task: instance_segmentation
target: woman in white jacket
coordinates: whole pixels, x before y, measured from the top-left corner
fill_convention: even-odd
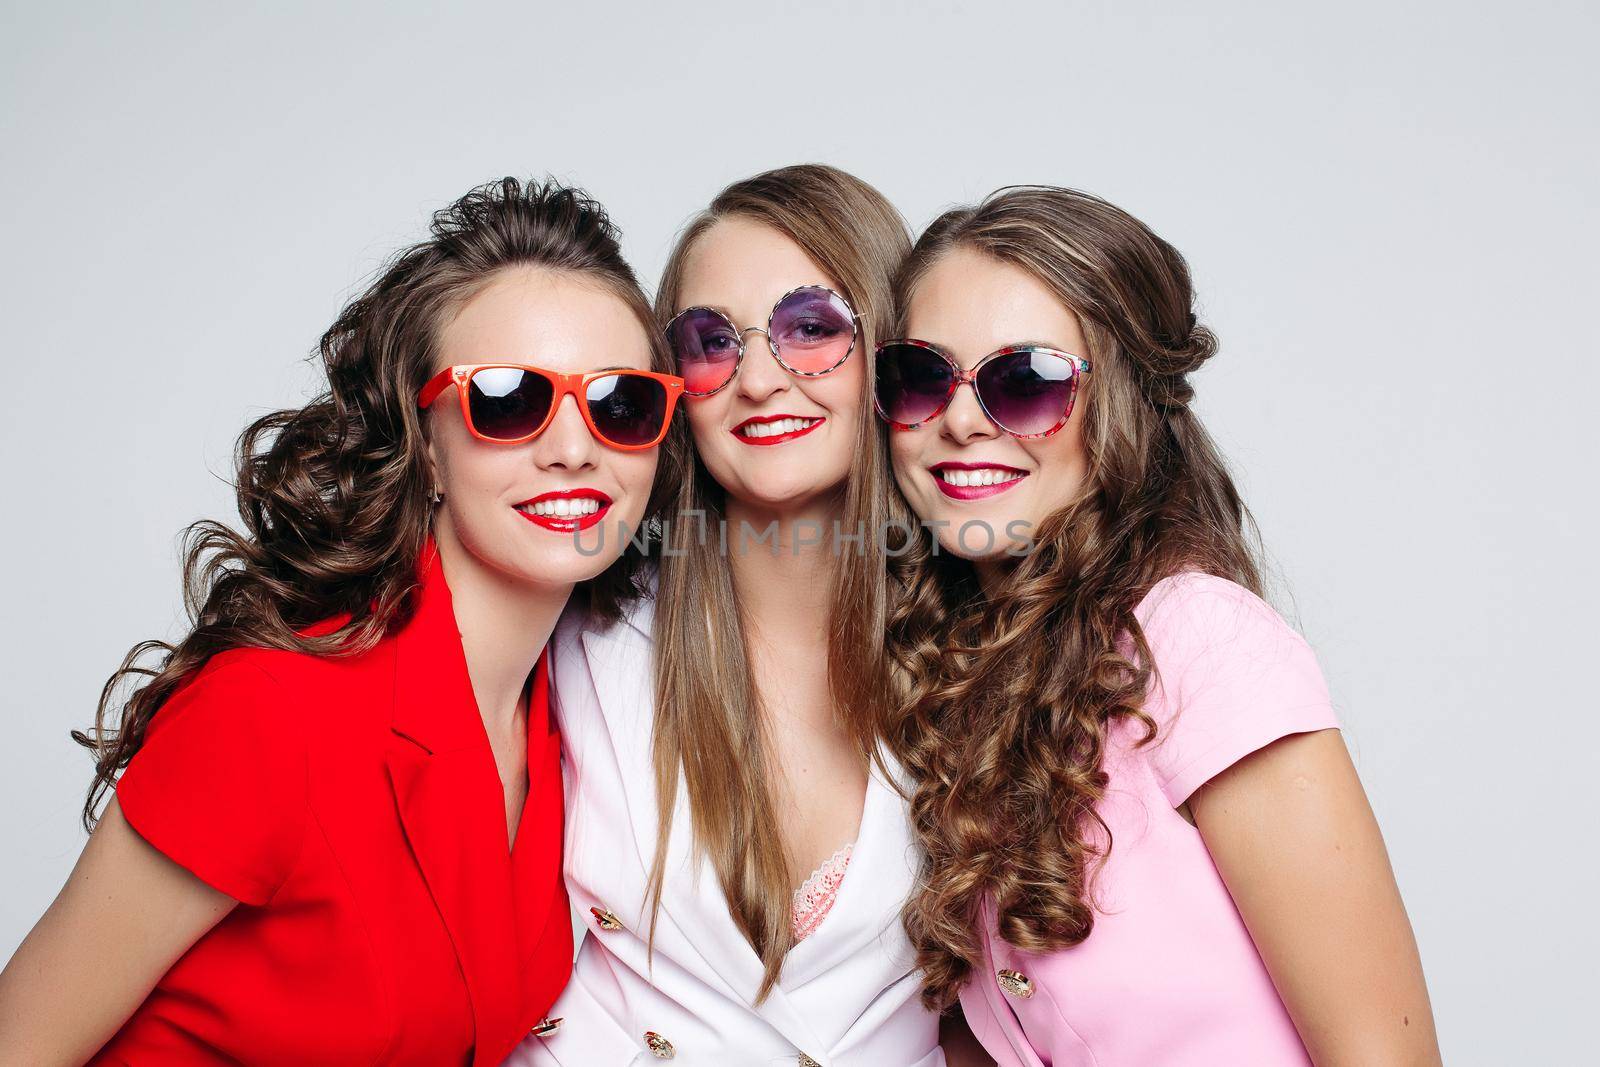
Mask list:
[[[899,914],[918,867],[894,766],[875,746],[886,704],[884,530],[892,519],[883,441],[870,408],[872,346],[890,324],[890,276],[909,247],[904,220],[872,187],[831,167],[804,165],[770,172],[733,184],[687,227],[669,260],[656,303],[686,385],[685,409],[694,444],[679,499],[667,516],[658,588],[609,629],[590,629],[578,613],[565,620],[552,643],[554,691],[567,757],[566,876],[573,903],[588,927],[571,982],[550,1015],[512,1058],[511,1064],[610,1067],[669,1059],[688,1064],[940,1067],[938,1018],[924,1010]]]

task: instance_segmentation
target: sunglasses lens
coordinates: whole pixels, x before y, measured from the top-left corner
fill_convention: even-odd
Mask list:
[[[594,426],[605,439],[616,445],[636,446],[649,444],[661,435],[666,419],[668,396],[666,388],[660,381],[640,374],[616,374],[594,380],[587,385],[586,400]]]
[[[903,343],[890,343],[879,350],[876,362],[876,401],[880,413],[891,422],[907,425],[919,424],[928,420],[943,407],[950,395],[954,372],[951,364],[937,353],[921,346]]]
[[[709,309],[692,308],[681,313],[668,325],[668,340],[679,375],[685,380],[685,392],[695,395],[704,395],[716,391],[729,381],[737,366],[740,348],[740,339],[737,330],[725,317]]]
[[[1070,410],[1075,389],[1075,365],[1063,357],[1046,352],[1024,350],[991,359],[980,368],[974,384],[984,407],[997,424],[1010,433],[1023,436],[1047,433],[1061,425]]]
[[[826,289],[806,287],[784,297],[773,310],[770,326],[770,336],[784,365],[801,374],[821,374],[833,369],[842,363],[851,351],[855,337],[854,317],[850,308],[840,296]]]
[[[549,414],[553,392],[552,382],[539,375],[515,368],[485,368],[473,374],[468,385],[468,408],[473,428],[484,437],[496,440],[512,441],[527,437],[541,426]]]

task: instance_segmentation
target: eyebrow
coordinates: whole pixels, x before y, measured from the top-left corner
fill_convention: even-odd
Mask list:
[[[711,303],[700,302],[685,305],[674,312],[674,317],[690,309],[701,308],[710,310],[722,315],[737,327],[737,318],[728,306]],[[831,283],[819,282],[812,282],[795,288],[817,288],[826,289],[835,293],[844,299],[843,295],[838,286]]]
[[[1071,349],[1048,341],[1038,340],[1023,340],[1008,342],[983,354],[979,359],[986,358],[995,352],[1010,348],[1027,347],[1043,348],[1072,355],[1080,355]],[[955,354],[951,349],[935,343],[936,348],[955,359]],[[967,370],[967,363],[961,359],[957,358],[957,364]]]
[[[699,308],[710,310],[722,315],[731,322],[734,322],[734,316],[729,308],[723,305],[704,303],[686,305],[674,313],[674,317],[688,310]]]

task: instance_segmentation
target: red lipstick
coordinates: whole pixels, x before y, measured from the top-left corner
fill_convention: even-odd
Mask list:
[[[825,419],[819,416],[802,416],[786,414],[770,415],[752,417],[741,422],[730,431],[740,442],[749,445],[763,446],[779,444],[796,439],[812,432],[824,423]],[[795,429],[763,436],[748,436],[742,431],[749,427],[769,425],[784,420],[794,420],[802,422],[810,420],[810,424]]]
[[[514,505],[517,513],[534,524],[554,532],[571,533],[588,529],[598,524],[604,518],[613,502],[609,496],[593,488],[578,488],[544,493]],[[535,513],[536,505],[548,505],[560,501],[576,502],[563,508],[559,505],[543,508],[546,514]],[[582,501],[595,501],[597,505],[593,511],[588,511]]]

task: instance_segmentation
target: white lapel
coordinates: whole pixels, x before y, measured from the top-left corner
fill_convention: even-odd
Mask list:
[[[914,959],[901,928],[901,908],[916,878],[917,860],[903,799],[875,764],[869,777],[859,831],[845,875],[831,908],[815,932],[791,950],[784,967],[784,982],[792,991],[826,975],[870,944],[881,940],[883,947],[873,952],[898,961],[902,974],[910,970]],[[903,771],[892,756],[884,755],[891,776],[904,780]]]
[[[798,1048],[822,1048],[818,1035],[792,1005],[782,988],[774,988],[759,1006],[754,1003],[764,973],[759,958],[734,923],[718,881],[708,862],[693,856],[691,815],[686,787],[680,778],[664,873],[661,910],[656,939],[658,952],[666,941],[668,923],[677,927],[674,961],[723,994],[750,1007]],[[643,598],[627,618],[603,632],[582,631],[581,640],[605,725],[615,754],[638,855],[643,886],[653,862],[658,825],[652,743],[653,731],[652,598]],[[639,936],[648,936],[649,915],[641,899]]]

